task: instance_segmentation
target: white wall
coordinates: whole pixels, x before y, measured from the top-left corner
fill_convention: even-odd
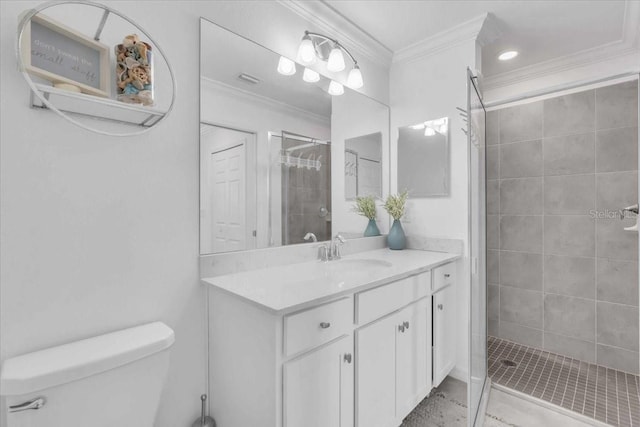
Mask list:
[[[16,69],[15,56],[16,31],[19,13],[40,3],[31,1],[0,1],[1,64],[0,131],[1,222],[0,227],[0,313],[1,359],[149,321],[163,320],[177,332],[169,376],[158,415],[157,427],[189,426],[199,412],[199,394],[206,392],[205,327],[205,292],[199,282],[198,255],[199,16],[203,16],[236,30],[278,52],[292,55],[304,30],[314,28],[297,15],[275,2],[121,1],[102,1],[132,18],[151,34],[170,59],[177,79],[178,94],[174,111],[165,121],[141,137],[113,138],[94,134],[71,125],[50,112],[28,109],[28,86]],[[368,83],[364,90],[385,101],[388,95],[388,77],[383,69],[361,62]]]
[[[468,325],[469,273],[468,198],[467,137],[460,129],[466,125],[461,119],[455,107],[466,109],[467,99],[466,83],[467,79],[467,67],[475,70],[476,45],[474,40],[469,40],[413,61],[396,62],[392,65],[390,77],[391,131],[391,192],[397,192],[397,152],[398,128],[442,117],[450,117],[450,171],[451,175],[450,196],[434,198],[409,199],[403,225],[406,233],[436,237],[463,240],[465,248],[465,257],[459,264],[457,290],[458,313],[456,377],[464,376],[468,370]]]

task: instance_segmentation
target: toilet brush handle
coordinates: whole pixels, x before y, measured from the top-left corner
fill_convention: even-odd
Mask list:
[[[201,422],[204,427],[205,424],[205,403],[208,395],[204,394],[202,395],[201,396],[202,405],[201,408]]]

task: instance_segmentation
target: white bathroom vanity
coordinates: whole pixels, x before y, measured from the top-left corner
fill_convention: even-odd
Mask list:
[[[355,254],[330,262],[313,261],[202,279],[209,287],[209,347],[211,412],[223,427],[263,426],[282,427],[397,427],[417,404],[450,373],[455,363],[455,283],[457,254],[412,250],[396,251],[380,249]]]

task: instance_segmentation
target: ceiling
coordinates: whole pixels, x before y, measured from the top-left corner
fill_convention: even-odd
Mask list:
[[[370,1],[358,0],[324,0],[326,4],[391,50],[396,52],[412,44],[426,39],[487,12],[493,15],[500,37],[483,49],[482,63],[484,76],[495,75],[542,62],[564,57],[571,54],[622,40],[626,8],[624,0],[596,0],[544,1],[540,0],[482,1],[431,0],[427,1],[389,0]],[[504,62],[497,60],[497,54],[508,49],[516,49],[521,53],[515,60]]]

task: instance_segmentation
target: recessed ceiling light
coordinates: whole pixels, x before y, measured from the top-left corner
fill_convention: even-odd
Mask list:
[[[518,56],[518,51],[512,50],[508,50],[510,51],[505,51],[501,53],[498,57],[499,60],[504,61],[510,60]]]

